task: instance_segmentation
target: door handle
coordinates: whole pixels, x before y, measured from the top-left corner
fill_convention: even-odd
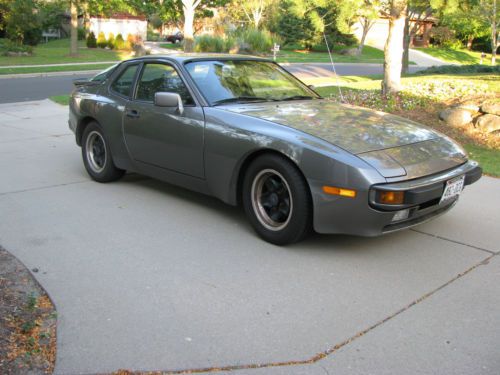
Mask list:
[[[130,118],[139,118],[140,116],[139,112],[136,110],[130,110],[126,112],[126,116]]]

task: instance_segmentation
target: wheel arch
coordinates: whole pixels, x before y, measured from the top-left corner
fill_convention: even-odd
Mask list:
[[[90,116],[86,116],[79,121],[75,132],[76,142],[78,146],[82,146],[82,139],[85,128],[87,127],[89,123],[93,122],[97,122],[98,121],[94,118]]]
[[[275,155],[283,158],[287,160],[293,164],[302,177],[306,183],[308,188],[308,192],[312,202],[311,188],[308,181],[303,172],[295,160],[294,160],[287,154],[275,149],[265,148],[256,150],[246,155],[240,163],[236,173],[235,172],[236,180],[234,186],[233,193],[234,201],[238,206],[242,204],[243,180],[244,182],[245,175],[248,168],[254,160],[263,155]]]

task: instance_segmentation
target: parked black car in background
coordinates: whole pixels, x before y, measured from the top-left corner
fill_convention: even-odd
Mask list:
[[[168,42],[175,43],[179,43],[183,41],[184,37],[182,33],[181,32],[177,32],[177,33],[169,35],[166,37],[166,41]]]

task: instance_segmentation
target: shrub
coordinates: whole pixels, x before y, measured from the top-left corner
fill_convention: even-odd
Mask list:
[[[215,53],[227,52],[225,44],[224,38],[218,36],[206,35],[202,35],[195,38],[195,46],[194,50],[197,52],[217,52]]]
[[[7,3],[9,7],[9,12],[4,17],[3,21],[6,25],[5,29],[6,35],[10,40],[19,44],[24,44],[35,45],[39,43],[41,39],[42,29],[42,25],[38,11],[37,3],[33,0],[13,0]]]
[[[425,70],[419,71],[415,74],[423,75],[434,74],[456,74],[479,73],[500,73],[500,65],[493,66],[476,64],[477,65],[448,65],[431,67]]]
[[[119,50],[123,50],[125,47],[125,42],[121,33],[120,33],[116,36],[115,41],[115,49]]]
[[[136,38],[131,34],[129,34],[128,33],[126,42],[125,47],[126,50],[132,50],[134,46],[136,43]]]
[[[104,32],[101,31],[98,35],[97,40],[97,47],[101,48],[105,48],[107,45],[107,43]]]
[[[87,37],[86,42],[87,47],[90,48],[95,48],[97,47],[97,43],[96,38],[94,32],[90,32]]]
[[[115,47],[115,38],[113,33],[111,31],[108,36],[107,45],[108,48],[110,49],[114,49]]]
[[[266,30],[250,29],[246,29],[241,32],[239,36],[240,42],[247,45],[250,53],[269,53],[275,42],[278,42],[278,38],[273,36],[270,32]]]
[[[9,55],[9,53],[22,53],[31,55],[33,52],[33,47],[28,45],[22,45],[15,42],[6,39],[1,47],[4,52],[3,55]]]
[[[86,38],[86,30],[83,28],[78,28],[77,32],[78,34],[78,40],[85,40]]]

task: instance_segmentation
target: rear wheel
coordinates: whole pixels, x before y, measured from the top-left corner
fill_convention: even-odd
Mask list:
[[[116,167],[113,162],[112,156],[107,141],[101,128],[97,122],[91,122],[86,127],[83,133],[82,140],[82,154],[84,165],[91,178],[99,182],[109,182],[117,180],[122,177],[125,171]]]
[[[284,245],[300,241],[311,232],[312,224],[312,205],[309,190],[307,183],[295,165],[285,158],[270,154],[258,157],[249,167],[246,173],[243,185],[243,205],[250,222],[258,234],[268,242],[278,245]]]

